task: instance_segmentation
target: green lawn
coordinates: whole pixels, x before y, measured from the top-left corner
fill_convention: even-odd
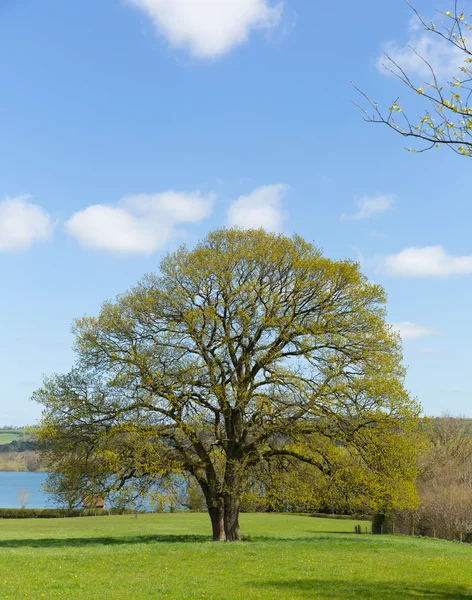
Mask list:
[[[400,600],[407,598],[459,599],[472,597],[472,546],[437,540],[389,536],[356,535],[352,533],[357,522],[284,515],[241,515],[244,534],[251,536],[253,542],[229,544],[208,542],[209,522],[206,514],[157,514],[157,515],[68,519],[34,520],[0,520],[0,598],[133,599],[181,599],[248,600],[253,598],[270,600],[313,599],[318,598]]]

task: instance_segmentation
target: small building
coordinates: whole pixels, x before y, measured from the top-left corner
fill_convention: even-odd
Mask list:
[[[82,504],[83,508],[88,509],[105,509],[106,503],[106,498],[98,496],[91,496],[83,499]]]

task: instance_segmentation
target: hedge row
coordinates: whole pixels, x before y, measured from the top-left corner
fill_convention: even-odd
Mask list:
[[[310,517],[330,519],[345,520],[368,520],[368,521],[372,520],[372,516],[362,515],[347,515],[327,513],[328,514],[322,513],[310,513]]]
[[[110,512],[102,509],[72,509],[72,510],[56,508],[48,508],[44,509],[28,508],[23,509],[15,508],[0,508],[0,518],[9,519],[34,518],[60,518],[71,517],[94,516],[100,516],[108,514]]]
[[[36,451],[40,449],[37,443],[31,440],[14,440],[7,444],[0,444],[0,453],[12,453],[28,451]]]
[[[112,508],[108,509],[72,509],[72,510],[57,508],[47,508],[43,509],[35,508],[0,508],[0,519],[43,518],[61,518],[76,517],[99,516],[126,514],[135,514],[136,511],[132,509]],[[371,520],[372,517],[361,515],[345,515],[326,513],[290,513],[297,515],[328,519],[349,520]],[[137,511],[141,513],[146,511]]]
[[[46,508],[42,509],[36,508],[0,508],[0,519],[43,518],[57,518],[82,517],[116,515],[131,514],[137,514],[134,509],[113,508],[107,509],[76,509]],[[137,511],[143,513],[147,511]]]

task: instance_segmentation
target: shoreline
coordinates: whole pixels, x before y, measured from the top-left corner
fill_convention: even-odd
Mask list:
[[[26,473],[39,474],[47,473],[49,472],[45,469],[39,469],[31,471],[32,470],[24,469],[10,469],[0,468],[0,474],[3,473]]]
[[[38,451],[28,450],[21,452],[0,452],[0,472],[40,472],[45,470],[43,461],[41,459]]]

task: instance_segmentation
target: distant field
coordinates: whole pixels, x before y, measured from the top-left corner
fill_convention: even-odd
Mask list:
[[[1,445],[10,443],[15,440],[20,441],[20,440],[24,441],[29,440],[30,436],[25,429],[20,429],[16,430],[0,430],[0,443]]]
[[[209,529],[208,517],[204,514],[158,514],[144,516],[104,517],[71,519],[0,521],[0,598],[45,598],[119,600],[163,599],[196,600],[287,600],[312,599],[401,600],[411,598],[445,600],[472,598],[472,546],[439,540],[389,536],[356,535],[352,533],[357,522],[284,515],[242,515],[242,530],[254,540],[249,543],[215,543],[208,541]]]

